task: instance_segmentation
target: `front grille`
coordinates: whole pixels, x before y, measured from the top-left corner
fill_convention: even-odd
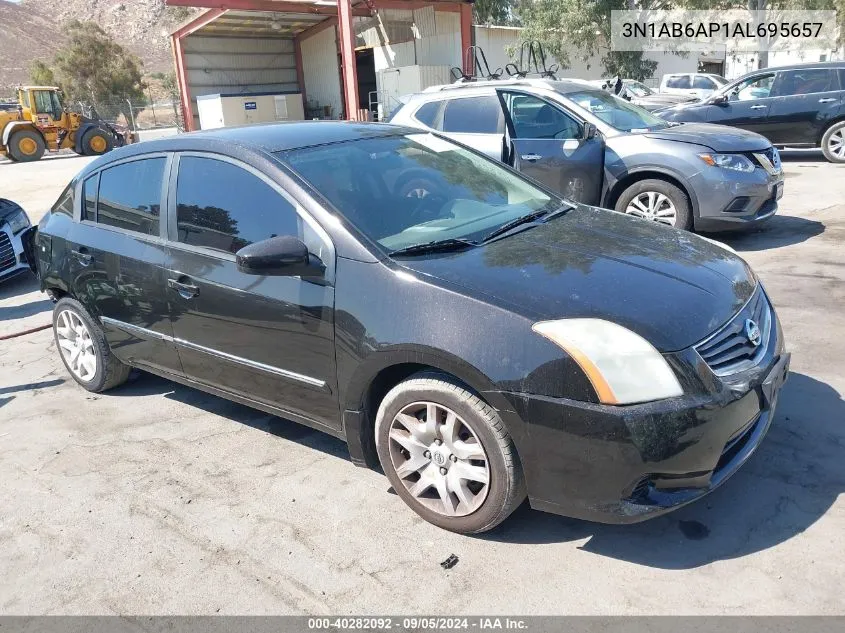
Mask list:
[[[770,146],[770,147],[763,151],[759,152],[754,152],[751,154],[756,162],[770,174],[776,174],[780,172],[781,168],[781,162],[779,153],[776,148]]]
[[[759,285],[751,298],[740,311],[728,324],[696,346],[696,350],[716,375],[722,376],[738,372],[756,365],[765,352],[769,341],[772,324],[772,313],[766,297]],[[754,345],[748,335],[749,321],[756,323],[760,332],[760,345]]]
[[[4,231],[0,229],[0,272],[15,266],[16,260],[14,251],[8,234]]]

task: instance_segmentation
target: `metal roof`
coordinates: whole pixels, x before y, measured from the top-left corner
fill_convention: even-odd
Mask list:
[[[256,11],[236,11],[230,10],[224,14],[195,32],[194,35],[219,37],[239,37],[256,38],[279,37],[292,37],[326,19],[329,16],[312,13],[299,13]]]

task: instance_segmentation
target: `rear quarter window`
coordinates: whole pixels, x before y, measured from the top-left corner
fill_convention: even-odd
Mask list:
[[[416,110],[413,116],[416,120],[428,127],[434,129],[438,129],[435,126],[436,120],[442,101],[436,101],[423,104],[421,107]]]

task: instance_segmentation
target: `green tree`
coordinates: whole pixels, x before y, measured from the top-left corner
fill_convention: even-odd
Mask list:
[[[570,52],[585,61],[600,53],[605,72],[610,76],[621,75],[625,77],[640,80],[651,77],[658,63],[643,57],[643,52],[622,52],[609,50],[611,10],[666,8],[666,3],[659,0],[636,2],[632,0],[535,0],[521,4],[520,17],[525,27],[522,33],[522,40],[539,40],[546,52],[553,54],[564,68],[571,66]]]
[[[473,7],[473,19],[475,24],[500,25],[504,25],[511,24],[514,19],[512,3],[508,0],[475,0]]]
[[[56,86],[56,79],[50,66],[39,60],[35,60],[30,66],[30,79],[33,85],[52,86]]]
[[[65,29],[68,39],[67,44],[58,51],[54,60],[54,72],[61,88],[69,101],[89,102],[100,110],[125,111],[122,105],[128,99],[132,101],[144,101],[144,86],[140,60],[117,43],[95,23],[72,20]]]

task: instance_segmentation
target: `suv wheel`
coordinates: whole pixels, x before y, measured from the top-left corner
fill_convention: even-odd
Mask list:
[[[477,533],[490,530],[510,515],[525,497],[523,476],[514,446],[500,418],[493,408],[449,377],[432,373],[416,374],[393,388],[383,399],[376,417],[376,444],[381,465],[397,494],[422,518],[442,528],[459,533]]]
[[[112,353],[106,341],[102,330],[77,300],[66,297],[58,301],[53,312],[53,326],[55,341],[64,365],[76,382],[90,392],[101,392],[121,384],[127,380],[132,368],[120,362]]]
[[[645,179],[635,183],[622,192],[617,201],[615,207],[616,211],[681,229],[690,229],[692,225],[692,219],[689,200],[684,192],[676,186],[664,180],[652,179]]]
[[[828,161],[836,163],[845,163],[845,121],[840,121],[829,128],[825,133],[822,139],[821,145],[824,156]]]

